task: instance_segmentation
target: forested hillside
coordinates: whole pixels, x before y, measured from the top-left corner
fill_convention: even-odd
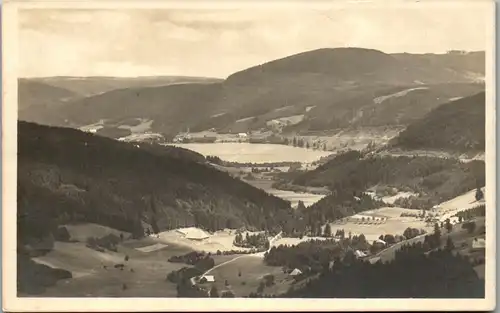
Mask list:
[[[375,186],[389,190],[393,189],[417,194],[405,203],[397,203],[406,207],[418,209],[427,208],[457,196],[474,188],[484,186],[485,182],[485,163],[481,161],[475,161],[464,163],[458,160],[433,157],[400,157],[369,155],[356,151],[349,151],[338,156],[314,170],[303,173],[284,174],[282,179],[296,185],[321,187],[326,186],[332,191],[332,195],[327,196],[311,206],[308,210],[321,212],[320,216],[328,216],[338,218],[343,216],[339,210],[345,210],[343,203],[347,201],[356,203],[359,208],[364,201],[354,201],[355,194],[362,200],[364,199],[362,193]],[[364,210],[369,209],[368,205]]]
[[[481,152],[485,152],[485,91],[475,95],[446,103],[438,107],[429,113],[423,118],[411,124],[393,140],[392,146],[405,149],[432,149],[456,152],[471,152],[469,151]]]
[[[42,126],[24,122],[19,122],[18,199],[18,222],[20,239],[39,238],[51,233],[57,224],[77,222],[92,222],[135,233],[139,237],[142,233],[144,223],[156,231],[195,225],[210,230],[244,226],[262,229],[275,229],[292,215],[292,210],[288,202],[268,194],[203,163],[204,159],[196,154],[181,149],[144,144],[140,146],[121,142],[71,129]]]
[[[421,244],[404,248],[396,253],[396,260],[386,263],[378,262],[374,264],[364,261],[352,259],[345,259],[341,262],[336,262],[332,269],[324,271],[318,279],[309,281],[304,287],[289,291],[284,297],[289,298],[483,298],[485,290],[484,279],[480,279],[467,258],[460,255],[456,255],[448,250],[441,250],[431,251],[428,255],[424,254],[425,250]]]

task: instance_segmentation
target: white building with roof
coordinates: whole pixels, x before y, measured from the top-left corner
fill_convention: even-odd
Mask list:
[[[485,239],[481,238],[475,238],[472,243],[472,249],[477,249],[477,250],[481,249],[485,249],[485,245],[486,245]]]
[[[201,229],[194,227],[190,227],[186,228],[182,228],[177,230],[177,232],[183,235],[185,239],[194,240],[202,240],[207,239],[210,237],[209,236],[206,232]]]
[[[302,271],[300,269],[296,268],[288,275],[293,276],[297,276],[302,274]]]

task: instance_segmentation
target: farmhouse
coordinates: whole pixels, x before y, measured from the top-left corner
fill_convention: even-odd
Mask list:
[[[241,139],[245,139],[249,136],[245,133],[238,133],[238,137]]]
[[[300,269],[296,268],[288,275],[295,277],[296,276],[298,276],[302,274],[302,271]]]
[[[200,278],[200,283],[211,282],[215,282],[215,277],[212,275],[206,275]]]
[[[481,238],[475,238],[472,243],[472,249],[476,250],[480,250],[485,249],[485,239]]]
[[[193,227],[188,227],[190,228],[186,228],[178,229],[177,232],[183,235],[185,239],[200,241],[209,238],[209,235],[201,229]]]
[[[367,256],[366,253],[363,252],[359,250],[357,250],[356,249],[355,254],[357,258],[361,258]]]

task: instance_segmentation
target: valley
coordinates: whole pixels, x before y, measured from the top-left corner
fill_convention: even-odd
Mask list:
[[[57,297],[375,297],[393,296],[428,297],[427,286],[418,275],[409,275],[416,289],[402,287],[397,274],[387,281],[387,289],[375,282],[362,289],[355,281],[382,277],[393,269],[405,277],[404,266],[414,267],[415,273],[440,273],[447,260],[455,266],[433,287],[438,295],[454,296],[472,291],[465,279],[475,286],[484,282],[484,249],[477,244],[485,238],[486,177],[485,146],[485,102],[484,69],[470,65],[484,59],[484,53],[430,55],[388,54],[373,49],[341,48],[307,51],[236,72],[225,79],[168,76],[123,79],[59,77],[19,80],[18,165],[17,173],[18,205],[18,292],[20,296]],[[457,277],[464,290],[446,289],[442,284]],[[328,287],[327,277],[342,281],[346,287]]]

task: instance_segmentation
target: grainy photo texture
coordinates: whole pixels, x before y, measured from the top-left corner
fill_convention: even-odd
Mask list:
[[[493,112],[491,74],[487,66],[493,44],[490,34],[492,6],[449,3],[445,5],[384,6],[350,5],[331,7],[296,6],[214,7],[23,7],[16,9],[16,77],[10,77],[18,87],[12,125],[17,128],[15,188],[15,232],[15,298],[27,298],[224,298],[323,299],[487,299],[487,267],[496,261],[487,249],[494,249],[493,203],[487,172],[487,149],[494,149],[494,130],[487,130],[487,112]]]

